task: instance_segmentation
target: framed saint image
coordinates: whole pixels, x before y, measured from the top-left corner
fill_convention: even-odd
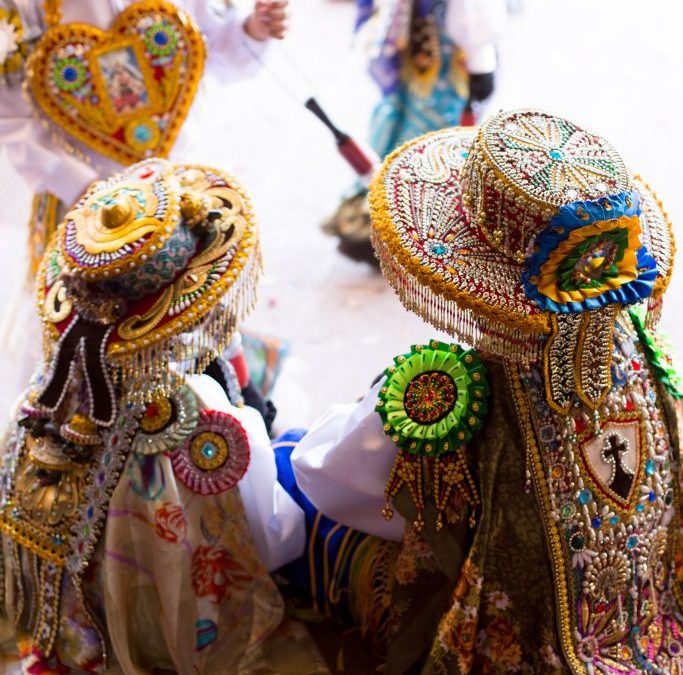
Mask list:
[[[134,40],[125,40],[92,53],[92,62],[95,84],[101,99],[111,118],[118,123],[122,121],[142,115],[146,116],[158,109],[158,90],[141,42]]]

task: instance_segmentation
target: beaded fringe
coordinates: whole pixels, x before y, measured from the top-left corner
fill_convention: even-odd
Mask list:
[[[121,388],[123,400],[133,404],[144,404],[161,396],[166,397],[184,382],[185,377],[204,372],[209,363],[223,352],[230,342],[238,325],[253,309],[257,301],[257,286],[262,273],[262,258],[258,244],[252,257],[220,302],[197,324],[181,334],[173,336],[130,354],[110,356],[110,361],[115,370],[116,382]]]
[[[493,319],[476,315],[471,310],[461,307],[454,301],[436,294],[400,265],[379,237],[373,237],[373,242],[383,273],[407,309],[411,310],[433,326],[485,353],[500,357],[505,360],[527,365],[542,360],[546,335],[532,334],[513,328]]]
[[[655,299],[651,298],[648,303],[648,307],[645,321],[645,325],[647,329],[652,331],[656,330],[659,324],[661,317],[663,302],[663,297],[660,296]]]

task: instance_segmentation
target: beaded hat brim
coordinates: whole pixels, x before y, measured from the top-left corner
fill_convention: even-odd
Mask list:
[[[195,165],[177,165],[155,158],[135,165],[106,181],[93,184],[65,218],[44,257],[38,279],[39,309],[45,328],[45,357],[48,363],[72,330],[92,330],[100,323],[103,327],[97,337],[103,362],[116,371],[124,395],[136,400],[146,400],[182,381],[182,375],[201,371],[230,341],[238,322],[251,310],[256,300],[256,289],[262,270],[259,238],[249,198],[234,178],[218,170]],[[77,299],[68,284],[76,281],[85,289],[84,300]],[[118,313],[114,320],[100,315],[110,310]],[[115,306],[108,309],[108,297]]]
[[[528,362],[541,360],[546,337],[552,330],[551,313],[543,310],[526,294],[522,279],[524,262],[494,248],[479,226],[473,223],[464,202],[463,168],[477,133],[477,129],[458,127],[421,136],[409,142],[388,156],[370,188],[369,198],[372,221],[372,240],[384,274],[406,307],[436,327],[484,351],[515,361]],[[640,197],[642,241],[656,261],[658,276],[648,303],[655,317],[672,271],[674,247],[671,226],[661,203],[647,185],[637,176],[631,176],[631,185]]]

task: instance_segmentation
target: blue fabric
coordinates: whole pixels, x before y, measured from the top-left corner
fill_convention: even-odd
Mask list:
[[[397,147],[416,137],[432,131],[459,125],[467,101],[457,93],[451,79],[454,45],[444,30],[446,5],[446,0],[384,0],[392,3],[387,13],[390,17],[384,27],[387,33],[380,37],[374,46],[377,56],[370,61],[369,72],[380,88],[383,98],[374,110],[370,126],[369,142],[382,159]],[[398,49],[398,40],[403,38],[398,29],[400,22],[397,17],[405,11],[405,4],[411,5],[413,16],[423,18],[432,16],[439,30],[440,71],[428,94],[421,95],[401,75],[403,55]],[[376,10],[376,0],[358,0],[358,12],[357,29],[372,17]]]
[[[609,289],[595,298],[587,298],[581,302],[557,303],[550,298],[540,293],[531,279],[539,276],[541,269],[554,249],[574,231],[598,222],[611,220],[640,214],[639,195],[635,192],[625,192],[595,200],[574,202],[560,207],[558,214],[551,219],[550,223],[537,237],[534,243],[534,253],[527,259],[522,279],[527,296],[536,302],[541,309],[556,313],[576,313],[595,310],[610,304],[630,305],[648,297],[651,293],[658,274],[656,263],[644,245],[637,251],[637,265],[639,273],[637,278],[615,289]]]
[[[319,512],[298,487],[291,464],[291,453],[306,432],[302,429],[291,429],[273,441],[278,481],[305,513],[307,540],[306,548],[302,556],[279,570],[280,574],[286,578],[298,592],[310,601],[316,609],[345,623],[352,621],[348,611],[347,593],[342,594],[340,602],[331,604],[328,600],[329,581],[339,562],[339,572],[335,580],[336,589],[347,588],[351,561],[358,545],[369,536],[340,525],[321,514],[318,520]],[[341,546],[348,533],[347,545],[342,552],[343,559],[338,561]],[[312,571],[309,562],[309,555],[312,545],[314,563]],[[325,581],[325,557],[330,578]]]
[[[383,158],[406,142],[424,134],[441,129],[460,125],[466,102],[464,98],[458,95],[450,81],[441,75],[428,96],[422,97],[411,91],[409,83],[400,83],[396,91],[385,96],[374,109],[370,125],[370,143],[379,156]],[[442,63],[442,70],[449,65]]]

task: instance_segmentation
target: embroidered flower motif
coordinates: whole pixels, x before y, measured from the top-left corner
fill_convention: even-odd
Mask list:
[[[214,603],[220,603],[229,595],[231,590],[243,590],[252,578],[229,554],[224,548],[215,546],[199,546],[194,552],[192,558],[192,585],[197,596],[202,597],[210,597]]]
[[[395,575],[396,582],[401,585],[407,585],[415,581],[419,571],[428,572],[435,572],[438,568],[438,564],[430,547],[422,535],[414,528],[407,528],[403,540],[399,555],[397,559]]]
[[[544,663],[549,666],[555,668],[561,668],[563,664],[561,660],[551,645],[544,645],[540,650],[541,657]]]
[[[581,569],[587,564],[598,554],[594,551],[585,547],[586,542],[585,537],[581,532],[575,532],[569,539],[569,549],[572,555],[572,567]]]
[[[182,542],[185,538],[187,530],[187,524],[183,508],[178,504],[165,503],[155,511],[155,532],[161,538],[170,543]]]
[[[505,669],[513,673],[521,667],[522,659],[522,653],[520,644],[513,628],[507,620],[501,617],[495,617],[477,634],[477,652],[488,658],[492,663],[495,672]]]
[[[510,603],[510,600],[507,594],[501,591],[496,590],[488,593],[488,600],[496,609],[500,610],[504,610],[508,608]]]
[[[592,201],[575,202],[561,207],[558,213],[536,239],[522,275],[525,292],[541,309],[557,313],[570,313],[594,310],[607,305],[617,303],[627,305],[649,297],[658,274],[655,261],[641,242],[641,230],[639,198],[636,192],[626,192]]]
[[[446,614],[442,617],[437,633],[437,637],[432,654],[437,661],[442,660],[444,654],[453,655],[461,672],[468,672],[471,668],[473,662],[475,650],[476,630],[479,615],[480,597],[483,579],[479,574],[478,567],[468,558],[464,563],[458,583],[454,592],[451,606]]]

